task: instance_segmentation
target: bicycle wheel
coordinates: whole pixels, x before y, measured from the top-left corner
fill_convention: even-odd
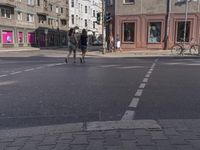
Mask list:
[[[180,45],[176,44],[171,48],[171,53],[174,55],[180,55],[182,52],[182,47]]]
[[[193,55],[197,55],[198,54],[198,50],[199,46],[197,45],[192,45],[189,50],[190,54]]]

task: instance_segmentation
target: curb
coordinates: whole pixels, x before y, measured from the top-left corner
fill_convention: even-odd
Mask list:
[[[74,132],[93,131],[106,130],[129,129],[145,129],[160,130],[161,128],[157,121],[151,120],[130,120],[126,121],[112,121],[98,122],[78,123],[72,123],[60,125],[43,126],[37,127],[33,127],[16,129],[0,130],[0,138],[19,137],[23,137],[36,135],[58,133],[70,132]]]

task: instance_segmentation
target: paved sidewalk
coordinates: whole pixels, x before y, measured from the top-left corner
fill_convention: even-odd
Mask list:
[[[4,130],[0,130],[0,150],[200,150],[200,119],[192,119],[190,120],[158,120],[160,121],[149,120],[118,121],[100,122],[81,123],[60,125],[49,126],[18,129]]]
[[[110,58],[129,57],[170,57],[191,58],[199,58],[199,55],[194,55],[186,54],[182,56],[183,55],[173,55],[170,50],[135,50],[131,51],[123,51],[111,52],[103,54],[102,53],[101,51],[91,51],[87,52],[86,57],[99,57]],[[28,57],[32,56],[49,57],[66,57],[68,53],[68,49],[67,48],[63,48],[61,49],[50,49],[40,50],[36,49],[32,50],[14,51],[10,50],[6,51],[0,51],[0,57]],[[79,49],[77,52],[77,56],[79,57],[81,53]]]

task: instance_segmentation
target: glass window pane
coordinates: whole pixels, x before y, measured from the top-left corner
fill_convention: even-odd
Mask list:
[[[133,23],[124,23],[124,42],[134,42],[135,40],[135,36],[134,38],[135,32],[135,23],[131,22]]]
[[[149,23],[148,32],[148,43],[160,43],[161,41],[161,22],[151,22]]]
[[[184,38],[184,34],[185,22],[178,22],[177,33],[177,40],[176,38],[177,42],[182,42]],[[190,22],[187,22],[186,29],[186,36],[185,41],[188,42],[189,42],[190,32]]]

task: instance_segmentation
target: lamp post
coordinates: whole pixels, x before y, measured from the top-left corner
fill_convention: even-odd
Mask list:
[[[105,20],[105,2],[106,1],[102,0],[102,33],[103,47],[103,52],[101,53],[105,54],[106,52],[106,43],[105,38],[106,40],[105,36],[106,38],[106,33]]]
[[[188,4],[189,0],[186,0],[185,11],[185,18],[184,31],[184,37],[183,38],[184,46],[185,48],[186,36],[187,25],[188,15]]]

